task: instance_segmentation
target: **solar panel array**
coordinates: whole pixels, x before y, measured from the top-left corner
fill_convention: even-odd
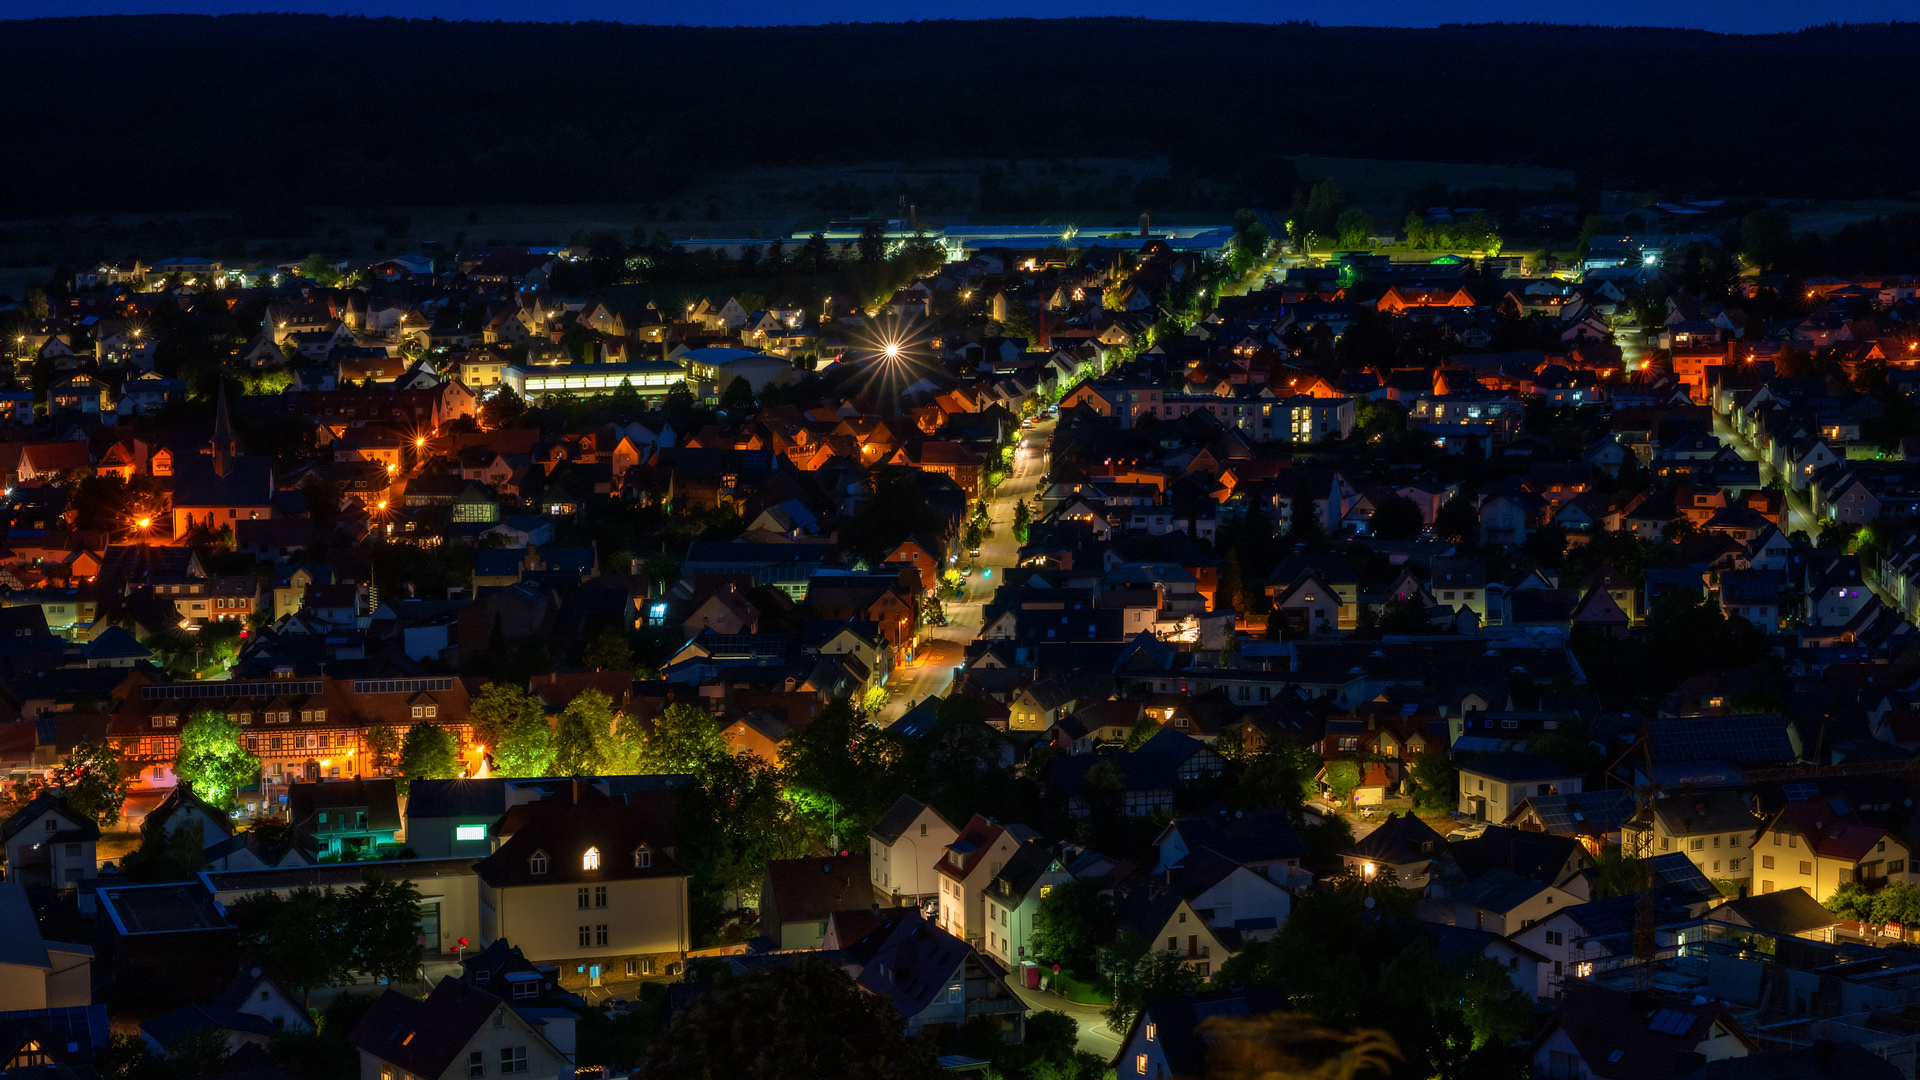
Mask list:
[[[1742,716],[1673,718],[1653,721],[1649,728],[1657,759],[1664,762],[1727,760],[1742,764],[1757,764],[1792,761],[1796,756],[1782,719],[1772,715],[1746,715]]]
[[[142,698],[146,700],[247,697],[251,696],[266,697],[322,693],[324,686],[321,680],[274,680],[250,682],[223,681],[149,685],[141,687]]]
[[[1632,794],[1623,790],[1573,793],[1555,796],[1536,796],[1529,800],[1544,829],[1550,833],[1577,832],[1584,828],[1612,829],[1631,816],[1634,809]]]
[[[1660,1009],[1655,1012],[1648,1024],[1648,1030],[1663,1034],[1678,1035],[1683,1034],[1692,1027],[1695,1019],[1693,1014],[1671,1009]]]
[[[1787,801],[1792,802],[1810,801],[1818,796],[1820,786],[1816,783],[1804,782],[1789,782],[1782,785],[1784,795]]]

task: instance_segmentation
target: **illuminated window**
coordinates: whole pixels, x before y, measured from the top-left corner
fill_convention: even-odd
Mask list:
[[[600,854],[596,847],[591,847],[583,854],[582,866],[584,870],[596,870],[600,868]]]
[[[486,825],[462,825],[456,827],[456,841],[480,841],[485,839],[486,833]]]
[[[1148,1056],[1144,1053],[1136,1055],[1135,1061],[1137,1074],[1145,1076],[1147,1070]]]

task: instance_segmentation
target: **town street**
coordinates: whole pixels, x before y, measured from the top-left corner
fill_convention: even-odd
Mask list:
[[[1011,474],[987,502],[993,534],[983,542],[979,559],[972,559],[964,549],[949,553],[959,558],[953,565],[972,568],[972,575],[964,580],[962,596],[945,603],[948,625],[927,630],[915,660],[893,676],[890,701],[876,719],[882,726],[899,718],[907,709],[930,696],[944,695],[964,654],[965,646],[976,637],[981,627],[982,610],[1009,567],[1016,565],[1019,545],[1012,530],[1016,501],[1031,500],[1038,492],[1046,474],[1046,448],[1053,432],[1053,421],[1042,421],[1025,430],[1014,458]]]
[[[1104,1061],[1111,1061],[1120,1049],[1121,1038],[1107,1026],[1104,1007],[1073,1003],[1047,990],[1032,990],[1020,985],[1018,978],[1010,978],[1007,983],[1029,1008],[1030,1012],[1049,1010],[1061,1012],[1073,1018],[1078,1026],[1077,1049],[1096,1055]]]
[[[1816,538],[1819,531],[1804,492],[1795,489],[1775,472],[1771,464],[1760,456],[1747,440],[1732,428],[1723,417],[1716,412],[1713,417],[1713,431],[1723,444],[1732,448],[1745,460],[1759,460],[1761,480],[1765,482],[1781,481],[1785,490],[1785,497],[1788,510],[1784,531],[1790,536],[1797,531],[1803,531]]]

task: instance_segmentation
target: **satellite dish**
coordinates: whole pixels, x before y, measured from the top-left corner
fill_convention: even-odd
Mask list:
[[[1375,898],[1372,896],[1367,896],[1364,900],[1364,906],[1370,910],[1375,907]]]

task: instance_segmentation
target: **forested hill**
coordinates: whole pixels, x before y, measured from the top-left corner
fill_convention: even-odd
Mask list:
[[[1111,19],[957,21],[770,28],[480,23],[286,15],[204,17],[179,15],[0,21],[0,83],[14,124],[0,195],[9,213],[234,205],[631,201],[669,196],[702,167],[968,156],[1168,155],[1179,170],[1238,183],[1255,199],[1276,185],[1287,153],[1576,168],[1584,186],[1626,185],[1683,195],[1871,195],[1906,193],[1920,174],[1920,100],[1909,86],[1920,50],[1920,24],[1820,28],[1786,35],[1734,36],[1679,30],[1503,25],[1402,29],[1220,24]]]

